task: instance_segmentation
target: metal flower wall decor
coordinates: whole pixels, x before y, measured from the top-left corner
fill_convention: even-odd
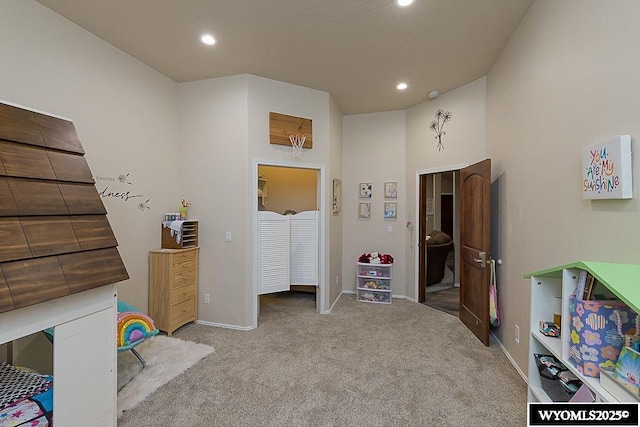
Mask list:
[[[429,128],[436,133],[435,137],[438,141],[437,147],[440,152],[444,147],[442,140],[442,135],[446,134],[444,127],[445,123],[451,120],[452,116],[451,112],[447,111],[446,113],[443,109],[438,109],[435,114],[436,120],[431,121]]]

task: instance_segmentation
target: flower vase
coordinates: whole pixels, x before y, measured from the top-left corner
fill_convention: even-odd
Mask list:
[[[180,207],[179,209],[180,219],[182,220],[186,220],[187,218],[188,211],[188,207]]]

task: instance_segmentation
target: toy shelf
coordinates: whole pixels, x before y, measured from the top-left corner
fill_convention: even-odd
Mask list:
[[[392,273],[392,264],[375,264],[363,263],[357,262],[357,288],[356,292],[358,301],[373,303],[388,304],[392,303],[392,297],[391,293],[392,289],[391,279]]]

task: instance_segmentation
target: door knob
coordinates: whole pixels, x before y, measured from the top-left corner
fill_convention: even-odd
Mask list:
[[[480,252],[478,253],[479,259],[473,258],[474,261],[481,264],[482,268],[485,268],[486,260],[486,252]]]

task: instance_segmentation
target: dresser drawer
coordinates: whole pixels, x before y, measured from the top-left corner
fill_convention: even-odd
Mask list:
[[[189,250],[184,252],[174,253],[173,256],[173,273],[179,273],[186,270],[194,269],[196,260],[196,250]]]
[[[172,292],[172,302],[174,305],[180,303],[189,299],[195,299],[196,295],[196,290],[195,286],[182,286],[184,287],[174,288]]]
[[[196,271],[193,269],[189,270],[178,272],[174,272],[173,276],[173,280],[172,287],[174,288],[178,288],[189,285],[195,285],[196,279]]]
[[[195,320],[195,306],[196,308],[195,298],[191,298],[191,299],[178,303],[172,306],[171,313],[171,325],[178,326],[184,323]]]

